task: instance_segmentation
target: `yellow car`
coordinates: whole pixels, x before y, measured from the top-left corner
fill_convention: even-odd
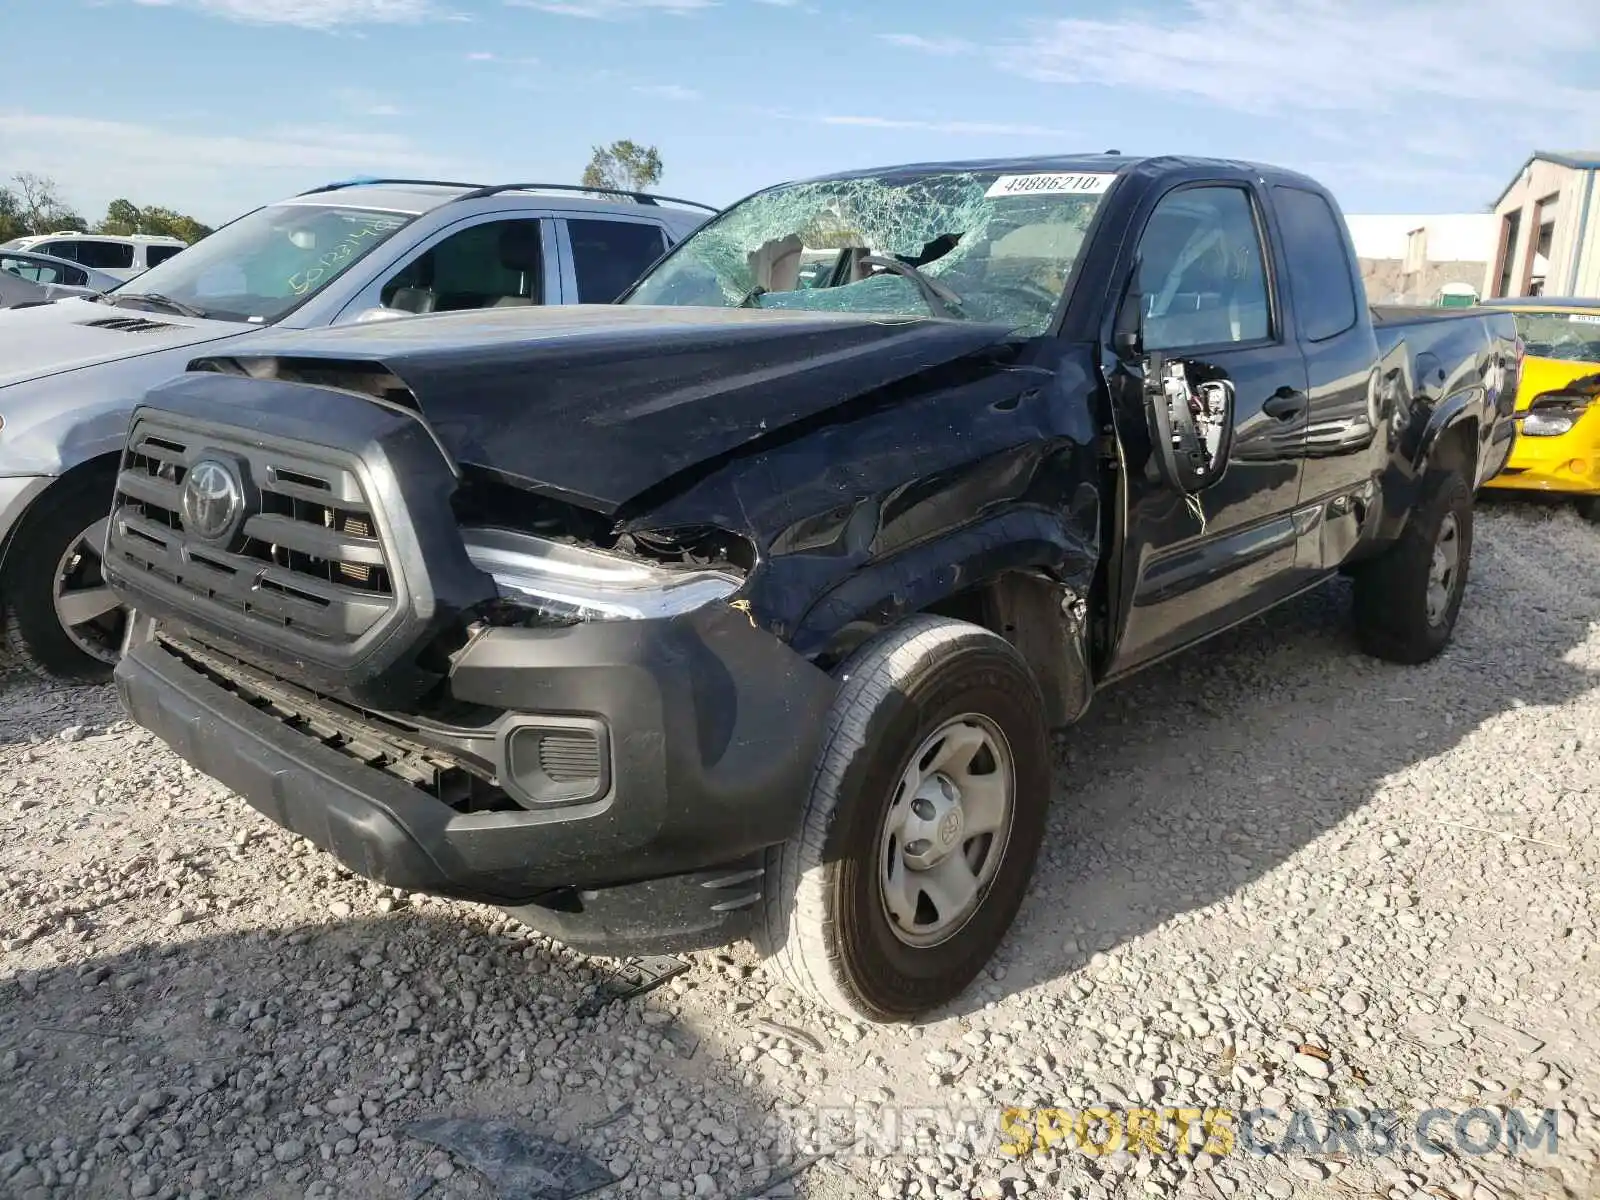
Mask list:
[[[1542,297],[1488,299],[1482,306],[1513,312],[1525,351],[1517,397],[1518,437],[1504,469],[1484,486],[1499,489],[1564,494],[1575,497],[1580,511],[1588,520],[1600,522],[1600,300]]]

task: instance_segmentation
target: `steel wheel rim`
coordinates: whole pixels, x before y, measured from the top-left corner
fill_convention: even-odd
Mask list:
[[[59,560],[54,574],[52,600],[58,623],[73,645],[100,663],[113,664],[118,660],[126,619],[126,610],[105,582],[103,572],[103,549],[109,526],[109,516],[96,521],[71,542]]]
[[[1013,755],[1005,736],[991,720],[973,713],[949,719],[923,741],[903,772],[884,817],[876,847],[880,904],[890,930],[902,944],[921,949],[939,945],[959,933],[981,905],[1004,857],[1014,819],[1016,778]]]
[[[1457,581],[1460,559],[1460,535],[1459,524],[1454,513],[1447,513],[1441,523],[1432,553],[1427,580],[1426,613],[1429,624],[1436,626],[1442,622],[1448,609],[1451,596]]]

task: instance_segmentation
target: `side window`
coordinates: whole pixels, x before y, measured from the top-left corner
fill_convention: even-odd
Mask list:
[[[134,246],[130,243],[90,241],[78,242],[75,260],[88,267],[104,270],[128,269],[134,266]]]
[[[580,303],[612,303],[664,252],[665,244],[660,226],[648,223],[569,218],[567,226],[572,249]]]
[[[176,255],[183,247],[164,245],[151,245],[146,248],[145,260],[147,267],[153,267]]]
[[[53,257],[76,261],[78,257],[77,250],[77,243],[64,241],[59,241],[40,244],[32,247],[32,252]]]
[[[1280,186],[1272,190],[1283,239],[1283,249],[1293,291],[1296,314],[1303,337],[1309,341],[1321,341],[1348,330],[1356,323],[1357,308],[1348,255],[1338,218],[1321,195],[1296,188]]]
[[[412,313],[422,313],[541,304],[542,245],[538,218],[520,218],[470,225],[419,254],[388,280],[380,294],[382,306]]]
[[[57,278],[64,269],[21,259],[0,257],[0,269],[10,274],[39,283],[52,283],[61,281]]]
[[[1146,308],[1143,340],[1147,349],[1164,351],[1262,340],[1271,329],[1269,290],[1262,252],[1262,242],[1249,192],[1241,188],[1221,185],[1180,189],[1161,199],[1142,235],[1140,286]]]

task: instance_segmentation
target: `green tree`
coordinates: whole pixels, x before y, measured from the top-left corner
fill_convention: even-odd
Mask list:
[[[120,235],[142,234],[160,236],[173,236],[192,244],[213,231],[195,218],[165,207],[153,206],[141,209],[128,200],[120,198],[108,204],[106,216],[95,229],[100,233]]]
[[[30,172],[19,172],[12,176],[10,187],[3,189],[7,198],[0,202],[0,208],[8,210],[12,220],[21,226],[20,232],[8,235],[44,234],[65,230],[85,230],[87,225],[61,198],[55,180]]]
[[[630,140],[618,140],[607,147],[594,146],[592,159],[583,172],[581,182],[584,187],[608,188],[629,191],[642,191],[658,183],[663,173],[662,160],[655,146],[644,147]]]
[[[20,200],[9,187],[0,186],[0,243],[25,235],[27,230],[24,224]]]
[[[140,210],[127,199],[120,198],[112,200],[108,206],[106,217],[97,225],[96,232],[115,235],[126,236],[139,232]]]

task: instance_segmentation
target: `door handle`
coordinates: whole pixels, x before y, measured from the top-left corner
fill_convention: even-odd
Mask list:
[[[1309,397],[1304,393],[1285,386],[1279,388],[1263,405],[1262,410],[1265,414],[1281,421],[1287,421],[1303,415],[1309,407]]]

